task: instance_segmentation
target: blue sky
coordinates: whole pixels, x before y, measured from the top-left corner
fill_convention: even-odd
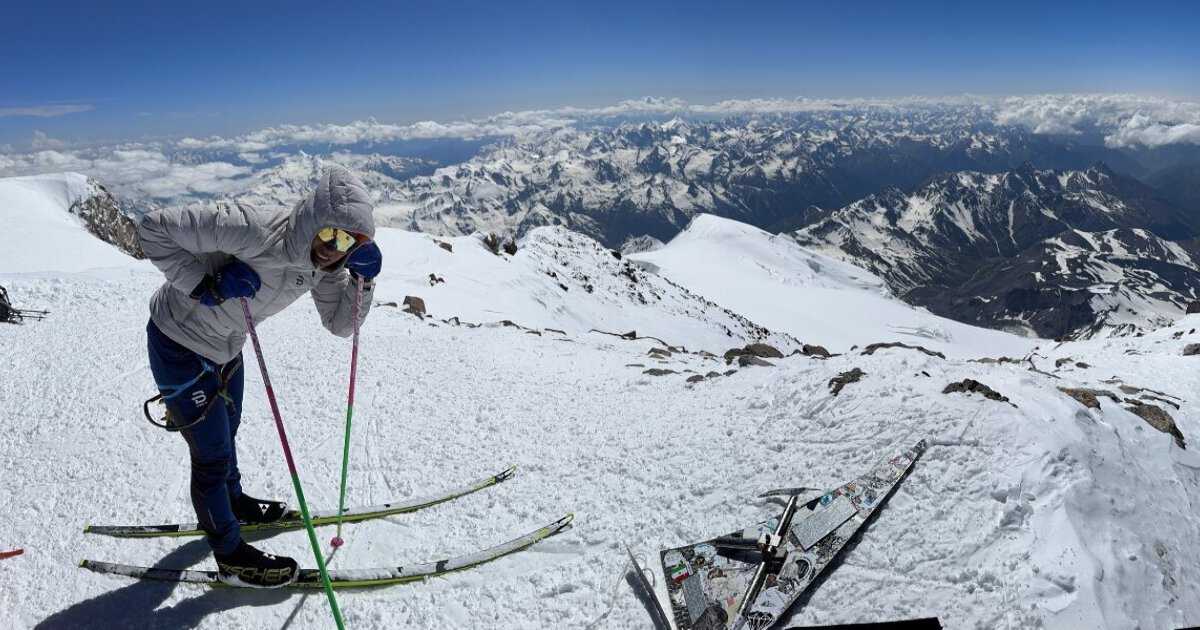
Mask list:
[[[1191,99],[1200,98],[1200,3],[992,3],[974,6],[917,1],[850,7],[846,3],[770,2],[484,2],[359,3],[243,2],[9,3],[0,22],[0,144],[28,147],[36,129],[59,139],[106,141],[164,136],[231,134],[280,123],[344,122],[370,117],[389,122],[460,119],[504,111],[572,105],[596,106],[644,96],[678,97],[696,103],[751,97],[829,97],[1066,92],[1133,92]]]

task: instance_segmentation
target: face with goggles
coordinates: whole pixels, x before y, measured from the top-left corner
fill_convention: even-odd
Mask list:
[[[312,242],[312,251],[311,255],[313,263],[319,268],[327,268],[335,266],[357,245],[370,240],[365,236],[361,235],[338,228],[327,227],[318,231]]]

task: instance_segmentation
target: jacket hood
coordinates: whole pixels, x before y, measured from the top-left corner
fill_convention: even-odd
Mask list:
[[[335,227],[373,238],[375,233],[372,202],[366,188],[358,177],[344,167],[335,165],[324,170],[315,189],[295,206],[289,218],[286,245],[287,256],[295,262],[310,261],[311,242],[319,230],[325,227]]]

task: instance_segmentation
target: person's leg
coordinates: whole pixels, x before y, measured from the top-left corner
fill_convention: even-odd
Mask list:
[[[222,401],[226,409],[230,428],[231,452],[230,462],[226,480],[228,494],[235,517],[243,523],[266,523],[273,522],[283,517],[287,510],[287,503],[280,501],[254,498],[245,494],[241,485],[241,477],[237,461],[236,437],[240,424],[244,387],[244,365],[227,374],[226,393],[228,398]],[[231,362],[227,367],[236,364]],[[240,361],[240,357],[234,361]]]
[[[172,424],[181,427],[197,423],[180,432],[188,444],[191,458],[191,497],[198,521],[215,553],[228,554],[237,548],[241,540],[239,524],[232,511],[227,484],[232,457],[233,445],[226,405],[220,403],[209,405],[219,391],[219,381],[214,371],[204,372],[205,361],[198,355],[169,339],[151,322],[147,328],[150,364],[157,386],[164,395]]]
[[[237,460],[236,438],[240,423],[243,400],[244,386],[244,366],[241,362],[242,357],[240,354],[230,365],[236,365],[233,372],[226,375],[226,394],[227,398],[223,401],[225,405],[230,429],[231,449],[231,456],[229,469],[227,477],[227,485],[229,496],[235,500],[242,495],[241,478]]]

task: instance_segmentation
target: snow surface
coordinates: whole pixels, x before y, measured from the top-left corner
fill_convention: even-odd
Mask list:
[[[55,175],[43,175],[0,179],[0,230],[3,234],[2,239],[3,256],[0,260],[0,273],[59,272],[76,272],[96,268],[129,265],[130,257],[87,233],[79,219],[64,210],[88,195],[88,184],[86,176],[74,173]]]
[[[966,362],[1001,336],[943,323],[940,339],[899,338],[948,350],[949,360],[897,349],[817,360],[796,356],[688,386],[683,370],[725,370],[723,361],[678,353],[661,363],[645,354],[655,344],[581,332],[591,318],[626,308],[614,288],[552,300],[530,293],[537,247],[507,259],[473,252],[464,238],[435,265],[429,237],[384,229],[378,236],[386,257],[380,297],[423,290],[436,317],[522,316],[526,321],[575,323],[568,334],[533,335],[512,327],[457,327],[378,307],[363,328],[350,473],[350,503],[377,503],[437,490],[517,463],[517,478],[479,494],[418,513],[348,526],[332,566],[351,569],[428,560],[508,539],[573,510],[575,529],[510,558],[426,583],[339,594],[351,628],[647,628],[650,620],[623,580],[625,541],[662,582],[656,551],[735,530],[780,509],[750,498],[768,488],[798,485],[832,487],[856,476],[897,447],[929,437],[930,448],[877,518],[790,623],[843,623],[937,614],[947,628],[1172,628],[1200,623],[1200,457],[1106,398],[1092,411],[1056,390],[1058,386],[1118,387],[1100,382],[1110,378],[1184,397],[1172,414],[1194,445],[1200,432],[1200,357],[1181,357],[1183,344],[1200,342],[1200,315],[1144,336],[1041,346],[1033,361],[1051,377],[1020,365]],[[185,443],[142,422],[139,405],[155,391],[145,357],[146,302],[161,279],[151,267],[87,249],[82,231],[61,237],[84,274],[38,267],[18,250],[0,248],[0,279],[18,306],[52,310],[47,321],[0,327],[0,407],[3,411],[0,547],[24,546],[27,554],[0,562],[0,624],[12,628],[201,628],[333,627],[322,594],[212,590],[90,574],[75,565],[82,558],[184,567],[212,565],[203,541],[110,539],[81,535],[83,524],[191,520]],[[790,330],[840,352],[855,343],[896,339],[889,324],[932,325],[882,293],[870,274],[792,248],[728,255],[755,234],[747,228],[702,222],[663,251],[643,256],[682,283],[768,326],[799,320]],[[310,505],[336,505],[349,343],[323,331],[312,303],[303,300],[260,327],[265,351]],[[249,368],[239,450],[245,485],[256,496],[292,497],[257,369]],[[50,220],[34,210],[61,201],[47,196],[17,212],[31,197],[0,180],[5,225],[27,230]],[[717,249],[712,264],[688,277],[677,265],[705,233]],[[963,377],[980,380],[1009,397],[1014,405],[940,390]],[[305,534],[291,531],[257,543],[269,551],[311,559]],[[826,381],[854,366],[867,375],[832,398]],[[657,313],[663,327],[696,317],[671,308]],[[628,364],[673,368],[680,373],[655,378]],[[446,283],[428,287],[425,268],[445,274]],[[570,249],[580,270],[590,264],[583,249]],[[772,290],[772,299],[757,298],[745,284]],[[704,338],[710,324],[694,324],[687,335]],[[651,310],[626,317],[652,321]]]
[[[633,259],[652,263],[662,274],[684,286],[767,327],[792,334],[804,342],[821,345],[833,352],[846,352],[851,346],[886,341],[900,341],[921,344],[949,355],[978,358],[984,356],[1023,356],[1038,342],[1007,333],[970,326],[930,314],[891,297],[883,281],[865,270],[803,247],[787,236],[776,236],[749,225],[711,215],[697,215],[689,226],[660,250],[630,255]]]

